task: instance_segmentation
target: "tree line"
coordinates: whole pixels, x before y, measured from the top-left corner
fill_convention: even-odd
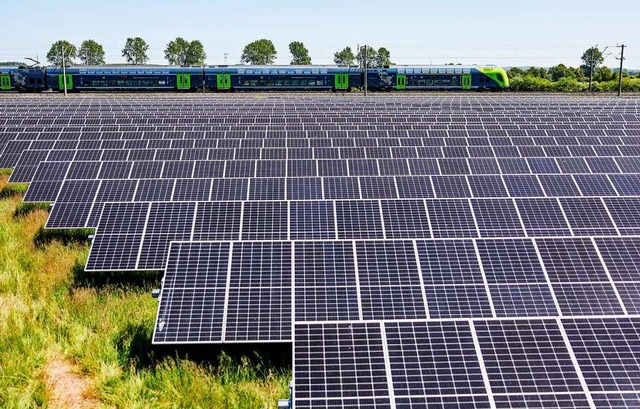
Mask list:
[[[595,91],[613,91],[618,90],[619,70],[615,71],[606,66],[602,65],[605,59],[603,53],[596,46],[586,50],[581,57],[582,64],[578,67],[571,67],[561,64],[549,68],[531,67],[525,70],[521,68],[515,67],[508,70],[511,89],[515,91],[549,91],[576,92],[587,91],[591,81],[591,89]],[[622,71],[622,83],[623,91],[630,92],[640,92],[640,72],[635,79],[626,69]]]
[[[571,92],[584,91],[590,88],[596,91],[617,91],[619,73],[602,64],[605,59],[603,53],[596,46],[586,50],[581,56],[582,64],[578,67],[571,67],[561,64],[549,68],[533,67],[526,69],[515,67],[508,70],[511,89],[517,91],[556,91]],[[79,48],[67,41],[62,40],[54,43],[47,54],[47,60],[54,65],[62,65],[62,56],[65,56],[66,64],[71,65],[75,64],[77,59],[84,65],[105,65],[105,53],[102,45],[93,40],[83,41]],[[387,48],[361,47],[355,51],[349,46],[334,53],[334,63],[339,66],[365,66],[375,68],[393,65],[390,52]],[[206,59],[206,53],[201,42],[197,40],[189,41],[179,37],[167,44],[163,54],[170,65],[186,66],[203,65]],[[243,50],[240,62],[255,65],[265,65],[274,64],[277,56],[277,49],[270,39],[259,39],[246,45]],[[127,38],[122,54],[127,64],[138,65],[146,64],[149,59],[147,54],[149,46],[143,38]],[[312,61],[308,50],[302,42],[294,41],[289,44],[289,51],[293,58],[289,63],[293,65],[311,65]],[[622,75],[623,90],[640,92],[640,73],[636,73],[636,78],[624,69]]]
[[[66,65],[75,65],[77,59],[84,65],[105,65],[105,54],[103,46],[93,40],[87,40],[82,43],[79,48],[64,39],[53,43],[46,57],[50,64],[60,66],[63,62],[63,56]],[[201,42],[197,40],[189,41],[179,37],[167,44],[164,52],[165,58],[170,65],[188,66],[203,65],[206,59],[206,53]],[[361,47],[355,55],[351,47],[346,47],[334,54],[334,64],[341,66],[363,65],[366,58],[368,68],[372,68],[388,66],[392,65],[390,51],[384,47],[377,48],[369,47]],[[260,39],[247,44],[243,50],[240,62],[255,65],[266,65],[273,64],[277,56],[277,51],[272,41],[267,39]],[[138,65],[146,64],[149,59],[147,54],[149,47],[145,40],[139,37],[127,38],[122,54],[127,64]],[[289,51],[292,56],[291,65],[311,65],[312,61],[307,48],[299,41],[294,41],[289,44]]]

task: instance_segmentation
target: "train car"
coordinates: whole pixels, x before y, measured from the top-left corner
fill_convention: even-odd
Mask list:
[[[38,92],[45,90],[44,77],[44,70],[40,68],[12,67],[0,67],[0,91]]]
[[[372,69],[367,70],[368,82],[368,88],[374,90],[501,90],[509,87],[509,82],[506,72],[503,68],[490,66],[448,66],[393,66],[388,68]]]
[[[66,69],[66,86],[68,91],[191,91],[203,89],[203,71],[201,67],[136,66],[71,66]],[[60,91],[64,89],[63,71],[61,67],[47,67],[46,72],[46,83],[49,90]]]
[[[360,69],[356,66],[348,67],[326,66],[260,66],[236,65],[234,66],[220,66],[208,67],[204,68],[205,84],[206,88],[213,91],[256,90],[268,91],[287,90],[311,91],[318,90],[349,91],[353,88],[358,88],[362,86]]]

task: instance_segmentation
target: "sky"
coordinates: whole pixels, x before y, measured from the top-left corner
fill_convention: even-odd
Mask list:
[[[276,64],[289,64],[291,57],[287,45],[292,41],[302,41],[308,49],[314,64],[332,64],[334,53],[349,45],[355,50],[358,45],[383,46],[391,51],[392,61],[397,64],[493,64],[501,66],[552,66],[560,63],[579,67],[581,54],[590,46],[607,47],[605,65],[617,68],[620,49],[616,45],[625,43],[625,68],[640,68],[640,2],[627,0],[609,3],[590,0],[575,1],[543,0],[517,1],[425,0],[365,1],[325,0],[321,1],[297,0],[264,1],[198,0],[166,1],[162,0],[112,0],[101,2],[70,0],[56,2],[37,0],[25,2],[0,0],[3,18],[0,24],[0,61],[25,61],[25,57],[37,58],[46,65],[46,54],[53,42],[64,38],[79,47],[83,40],[92,39],[103,45],[108,63],[125,63],[121,51],[128,37],[142,37],[149,45],[150,64],[166,64],[164,50],[168,42],[178,37],[203,42],[209,65],[239,63],[243,47],[249,42],[263,38],[271,39],[278,50]]]

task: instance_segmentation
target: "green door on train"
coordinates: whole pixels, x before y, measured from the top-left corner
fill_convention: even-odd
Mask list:
[[[349,87],[349,75],[347,74],[335,74],[335,78],[334,87],[337,90],[347,90]]]
[[[470,90],[472,86],[472,76],[469,74],[465,74],[463,75],[462,76],[462,82],[461,80],[463,90]]]
[[[11,89],[11,82],[10,75],[0,75],[0,90],[6,91]]]
[[[187,90],[191,89],[191,81],[190,74],[177,74],[177,89],[180,90]]]
[[[401,90],[407,89],[406,88],[406,83],[407,85],[406,76],[401,74],[396,76],[396,89]]]
[[[217,79],[216,77],[217,85],[217,89],[220,90],[230,90],[231,88],[231,74],[217,74]]]
[[[71,74],[66,74],[66,89],[69,90],[73,89],[73,75]],[[65,86],[64,79],[62,74],[58,74],[58,82],[59,88],[60,90],[64,90]]]

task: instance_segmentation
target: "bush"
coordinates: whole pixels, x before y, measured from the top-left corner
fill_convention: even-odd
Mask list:
[[[559,80],[553,84],[553,90],[561,92],[580,92],[588,89],[588,84],[584,84],[584,83],[572,78],[564,77]]]
[[[515,77],[511,80],[510,84],[510,88],[514,91],[531,92],[531,91],[540,92],[544,92],[553,90],[553,83],[546,79],[530,76],[532,75],[526,75],[519,77]]]

